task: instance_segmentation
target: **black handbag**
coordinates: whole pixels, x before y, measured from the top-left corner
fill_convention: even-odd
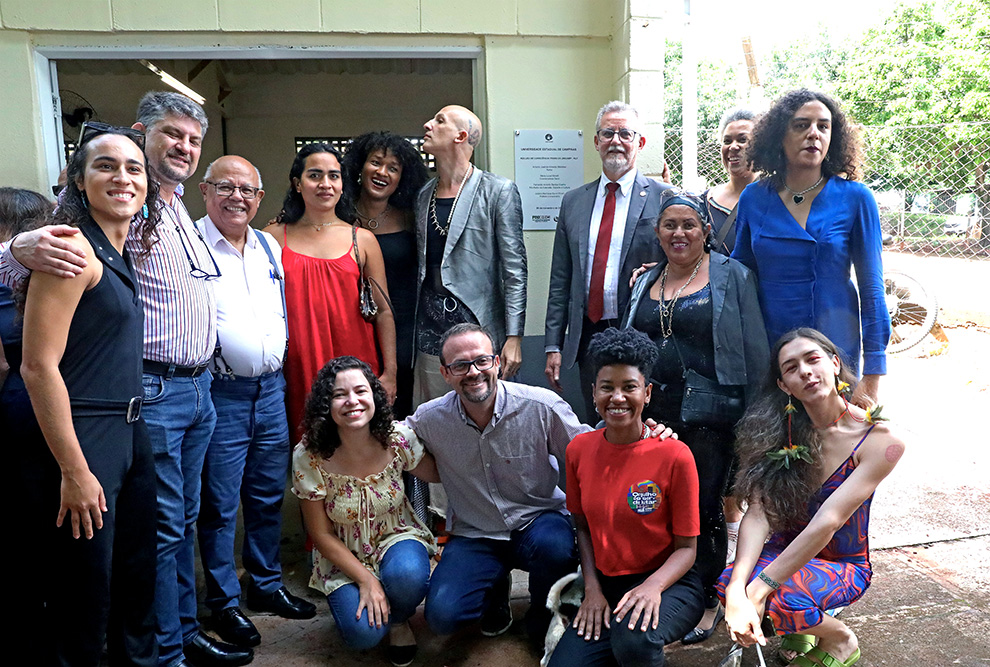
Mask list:
[[[684,391],[680,409],[680,422],[690,426],[713,427],[718,428],[733,427],[743,415],[745,408],[745,387],[740,385],[722,385],[684,366],[683,358],[677,345],[676,336],[671,336],[683,370]]]
[[[685,424],[694,426],[733,427],[743,415],[745,407],[744,387],[739,385],[722,385],[705,377],[693,370],[684,371],[684,390],[679,419]]]

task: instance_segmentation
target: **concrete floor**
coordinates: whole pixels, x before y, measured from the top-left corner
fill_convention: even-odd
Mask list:
[[[990,665],[990,602],[986,599],[990,586],[990,535],[917,546],[873,550],[874,584],[862,600],[842,612],[841,617],[857,634],[863,654],[859,666],[902,665],[940,667],[954,665],[973,667]],[[389,665],[382,649],[359,652],[349,650],[340,643],[325,604],[314,596],[306,596],[321,606],[319,615],[310,621],[290,621],[267,615],[248,612],[264,637],[253,664],[259,667],[347,667]],[[538,664],[538,658],[529,651],[518,623],[504,636],[490,640],[474,630],[444,641],[427,630],[420,610],[411,622],[420,640],[420,651],[414,666],[519,667]],[[706,642],[693,646],[672,645],[667,652],[669,667],[715,667],[732,647],[722,627]],[[513,592],[513,610],[519,619],[525,610],[525,575],[518,573]],[[290,588],[305,595],[303,578],[298,571],[289,577]],[[744,652],[744,667],[759,665],[754,649]],[[765,653],[769,665],[775,656],[776,639]]]
[[[942,351],[935,345],[922,345],[889,360],[889,374],[880,385],[887,413],[906,434],[908,453],[879,490],[874,501],[870,533],[875,574],[870,591],[840,616],[858,635],[863,655],[859,665],[990,667],[990,488],[987,483],[990,458],[986,429],[981,419],[990,407],[990,331],[983,327],[952,327],[948,321],[949,349]],[[294,496],[287,497],[284,557],[287,586],[318,604],[320,613],[311,621],[291,621],[248,612],[264,637],[253,664],[262,667],[388,665],[382,649],[357,653],[344,648],[338,638],[325,602],[308,589],[309,558],[301,552],[302,538]],[[428,632],[421,611],[411,620],[421,644],[416,666],[519,667],[538,664],[538,658],[530,653],[518,624],[502,637],[488,640],[473,628],[458,637],[441,639]],[[723,626],[705,643],[689,647],[674,645],[667,650],[669,667],[715,667],[731,648]],[[521,618],[527,603],[524,573],[517,572],[512,593],[516,618]],[[745,652],[744,666],[759,665],[753,649]],[[768,664],[774,664],[775,639],[767,653]]]

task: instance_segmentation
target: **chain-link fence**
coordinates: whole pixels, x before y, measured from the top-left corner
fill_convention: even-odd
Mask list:
[[[862,128],[865,169],[863,180],[874,192],[880,211],[883,230],[894,237],[894,248],[907,253],[981,259],[990,259],[990,122]],[[698,174],[711,186],[726,180],[715,129],[703,127],[698,134]],[[679,128],[666,128],[665,154],[675,185],[683,181],[682,135]]]

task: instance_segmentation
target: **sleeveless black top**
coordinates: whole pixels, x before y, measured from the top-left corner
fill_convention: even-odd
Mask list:
[[[394,313],[396,336],[398,366],[408,368],[412,366],[418,272],[418,263],[416,237],[412,231],[399,231],[397,232],[376,235],[383,256],[388,290]]]
[[[65,350],[59,367],[70,397],[70,403],[75,399],[123,402],[142,394],[143,352],[143,309],[137,294],[127,251],[122,257],[111,244],[101,228],[90,219],[79,227],[90,243],[97,257],[103,264],[103,275],[95,287],[84,292],[71,321]]]

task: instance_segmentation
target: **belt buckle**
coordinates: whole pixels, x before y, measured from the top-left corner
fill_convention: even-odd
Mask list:
[[[131,398],[128,404],[126,415],[126,424],[134,423],[140,419],[143,405],[143,396],[136,396]]]

